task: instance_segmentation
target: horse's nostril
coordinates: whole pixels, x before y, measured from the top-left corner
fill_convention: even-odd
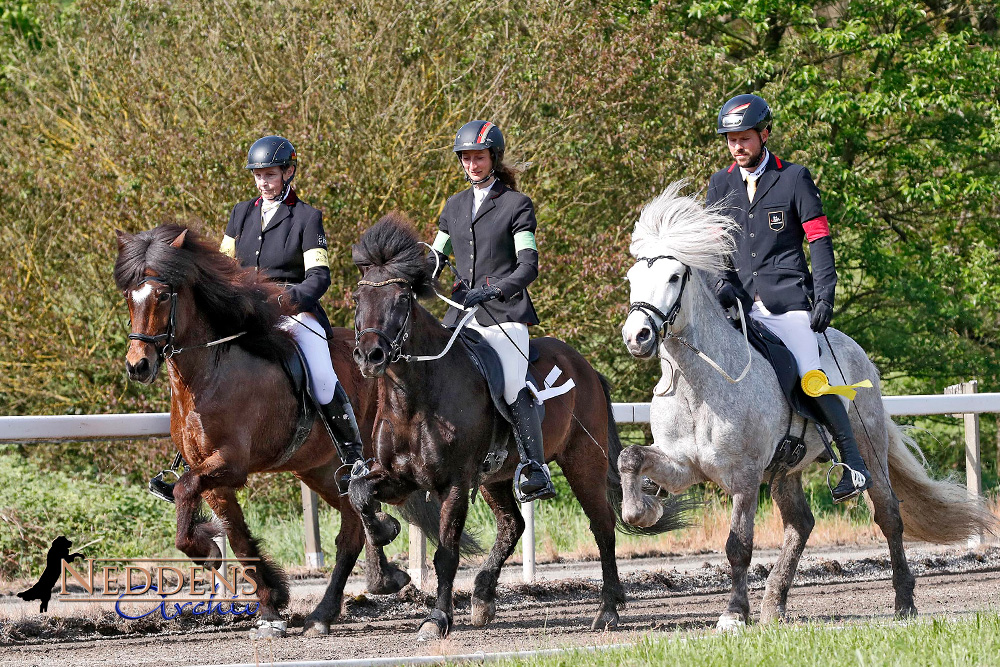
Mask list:
[[[352,354],[354,361],[359,364],[364,361],[364,356],[359,347],[355,347]]]
[[[645,343],[650,339],[651,333],[650,329],[646,327],[643,327],[636,336],[636,341],[639,343]]]
[[[385,359],[385,355],[380,347],[374,347],[368,354],[368,361],[373,364],[378,364],[382,363]]]
[[[125,364],[127,373],[130,375],[133,375],[135,371],[135,367],[128,361],[126,360]]]

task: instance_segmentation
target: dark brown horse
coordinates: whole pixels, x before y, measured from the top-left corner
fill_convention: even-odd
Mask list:
[[[473,490],[477,486],[497,518],[497,540],[477,576],[472,599],[472,624],[482,626],[494,618],[497,581],[503,564],[511,554],[525,526],[513,493],[512,480],[519,458],[508,426],[495,410],[485,382],[462,344],[456,344],[447,355],[436,361],[407,361],[400,355],[434,355],[444,350],[451,333],[417,301],[432,294],[433,288],[422,249],[410,225],[400,216],[391,213],[372,227],[354,247],[354,259],[364,275],[355,294],[357,303],[355,325],[360,334],[354,356],[365,377],[377,377],[378,409],[375,419],[375,463],[368,476],[351,480],[350,500],[360,514],[371,543],[388,544],[400,529],[397,521],[377,512],[379,502],[398,503],[418,488],[442,500],[440,545],[433,559],[438,582],[436,607],[421,624],[417,639],[426,640],[445,636],[453,624],[453,583],[459,559],[458,547]],[[542,355],[533,368],[536,386],[556,364],[576,388],[546,403],[543,430],[546,460],[558,462],[588,518],[600,552],[604,579],[600,608],[591,628],[603,629],[617,625],[619,608],[625,601],[615,559],[615,529],[623,496],[615,461],[622,450],[612,412],[608,384],[579,353],[555,338],[533,340]],[[479,470],[490,448],[495,429],[503,429],[508,455],[502,468],[482,480]],[[634,531],[652,535],[678,526],[681,507],[676,501],[665,501],[663,516],[653,527]]]
[[[324,426],[317,420],[301,447],[287,456],[300,409],[280,360],[292,349],[292,339],[275,326],[281,315],[278,305],[279,287],[242,268],[191,231],[173,224],[135,235],[119,232],[115,280],[128,303],[133,335],[125,364],[130,378],[146,384],[153,382],[162,363],[167,367],[171,390],[171,437],[190,468],[176,483],[177,548],[193,559],[211,566],[221,554],[212,540],[219,528],[198,518],[202,497],[224,525],[231,547],[239,559],[257,558],[256,580],[262,620],[276,622],[289,597],[283,572],[266,557],[249,531],[235,494],[253,472],[290,471],[342,514],[341,529],[336,541],[336,563],[324,598],[304,623],[306,633],[325,634],[340,611],[344,586],[365,542],[358,515],[339,494],[336,479],[341,463]],[[337,328],[330,344],[334,367],[354,406],[368,450],[376,406],[375,383],[364,379],[350,360],[354,332]],[[388,564],[381,548],[369,547],[366,572],[371,593],[396,592],[410,580],[405,573]],[[436,534],[436,517],[406,516]],[[203,345],[244,332],[239,337],[220,345]],[[415,510],[425,505],[422,497]]]

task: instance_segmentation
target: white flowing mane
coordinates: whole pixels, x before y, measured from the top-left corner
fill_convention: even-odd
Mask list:
[[[708,207],[693,196],[682,196],[677,193],[688,184],[684,179],[671,183],[663,192],[644,207],[635,226],[629,251],[634,258],[672,255],[689,267],[715,273],[724,270],[726,259],[735,249],[733,234],[738,226],[731,218],[721,213],[723,205],[719,204]]]

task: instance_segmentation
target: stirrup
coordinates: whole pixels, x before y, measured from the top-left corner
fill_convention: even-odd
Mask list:
[[[557,495],[552,481],[550,472],[546,463],[540,465],[533,461],[522,462],[517,466],[513,480],[515,497],[522,504],[536,500],[549,499]],[[520,488],[523,473],[526,467],[536,470],[541,470],[545,475],[547,479],[547,484],[543,487],[534,492],[526,493],[522,492]]]
[[[352,480],[365,477],[370,471],[369,462],[374,462],[374,459],[367,460],[361,458],[350,464],[342,464],[337,470],[338,477],[337,478],[338,491],[340,496],[347,496],[349,492],[349,485]],[[347,472],[342,474],[340,472],[346,468],[350,468]]]
[[[834,504],[845,502],[858,496],[863,492],[871,487],[873,482],[870,474],[867,476],[862,472],[855,470],[845,463],[839,462],[834,462],[828,471],[826,480],[832,496]],[[834,470],[839,467],[845,468],[844,476],[835,488],[831,483],[830,478]],[[836,490],[849,477],[852,489],[844,495],[838,496]]]
[[[148,490],[151,494],[160,499],[168,502],[174,504],[175,500],[173,493],[174,486],[179,479],[180,475],[173,469],[165,469],[153,477],[148,484]],[[166,482],[165,475],[173,475],[173,482]]]

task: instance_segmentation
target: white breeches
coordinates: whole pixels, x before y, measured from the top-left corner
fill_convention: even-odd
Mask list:
[[[759,301],[754,301],[750,316],[753,320],[763,323],[767,328],[781,339],[791,352],[795,359],[800,377],[810,370],[820,370],[821,366],[817,336],[812,330],[810,324],[810,313],[801,309],[780,314],[773,314]]]
[[[525,381],[528,368],[528,348],[529,338],[527,325],[522,323],[507,322],[497,325],[483,326],[473,319],[465,326],[480,333],[499,356],[504,376],[504,399],[509,404],[514,403],[519,392],[526,386]]]
[[[312,313],[303,312],[290,317],[282,317],[278,327],[291,333],[305,357],[311,389],[316,400],[321,405],[329,403],[333,398],[338,378],[333,367],[326,335],[322,326]]]

